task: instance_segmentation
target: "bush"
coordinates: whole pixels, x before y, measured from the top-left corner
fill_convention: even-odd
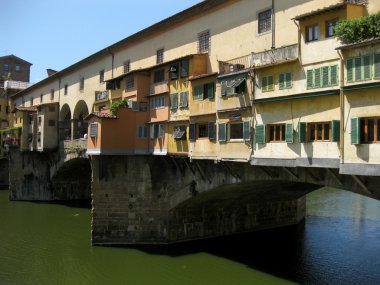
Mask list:
[[[357,43],[366,40],[380,37],[380,11],[379,13],[370,15],[369,16],[351,20],[345,20],[339,21],[335,29],[335,36],[344,44],[348,44]]]
[[[116,116],[117,112],[120,108],[127,108],[128,106],[128,100],[126,99],[124,99],[120,101],[113,102],[110,107],[110,111],[113,116]]]

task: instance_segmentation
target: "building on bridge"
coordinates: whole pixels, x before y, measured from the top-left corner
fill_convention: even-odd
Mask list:
[[[52,136],[34,134],[44,147],[36,149],[42,151],[59,147],[59,140],[73,143],[88,134],[87,154],[92,155],[125,155],[150,154],[188,157],[192,160],[207,159],[217,162],[226,161],[248,162],[253,165],[291,167],[324,167],[340,169],[341,173],[359,175],[380,173],[379,141],[380,102],[376,95],[379,83],[379,58],[380,41],[373,39],[359,45],[343,46],[332,34],[338,20],[353,19],[378,12],[380,8],[378,1],[341,1],[335,0],[291,1],[207,0],[124,39],[92,55],[12,96],[18,112],[31,112],[28,108],[57,103],[60,109],[56,125],[59,136],[54,145],[43,143]],[[125,100],[124,107],[112,114],[111,109]],[[32,116],[32,120],[39,120],[39,116]]]

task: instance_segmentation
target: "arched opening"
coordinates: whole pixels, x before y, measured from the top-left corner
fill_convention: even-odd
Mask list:
[[[72,138],[75,139],[83,138],[85,133],[87,133],[88,124],[84,119],[89,113],[87,105],[83,100],[80,100],[76,105],[73,116],[72,127],[73,135],[72,133]]]
[[[62,140],[70,140],[71,138],[71,111],[69,106],[67,105],[69,104],[64,104],[60,112],[59,117],[59,139]]]

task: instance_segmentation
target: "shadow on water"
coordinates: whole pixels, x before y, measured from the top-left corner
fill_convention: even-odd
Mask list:
[[[52,204],[61,205],[74,208],[78,208],[91,209],[92,205],[91,204],[91,200],[89,199],[84,199],[82,200],[71,200],[47,201],[31,201],[32,203],[41,204]]]
[[[233,261],[247,266],[253,269],[262,271],[275,276],[295,282],[302,282],[297,275],[300,261],[301,249],[299,242],[303,239],[305,228],[305,219],[297,225],[248,233],[188,242],[163,246],[149,246],[127,247],[142,251],[149,254],[176,257],[200,253],[206,253]]]

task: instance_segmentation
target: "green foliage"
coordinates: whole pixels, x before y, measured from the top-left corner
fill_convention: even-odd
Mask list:
[[[345,20],[339,21],[335,29],[335,36],[344,44],[348,44],[357,43],[366,40],[380,37],[380,11],[378,13],[370,15],[366,17],[363,17],[351,20]]]
[[[127,108],[128,106],[128,100],[126,99],[124,99],[120,101],[113,102],[110,107],[110,111],[112,115],[116,116],[117,112],[120,108]]]

